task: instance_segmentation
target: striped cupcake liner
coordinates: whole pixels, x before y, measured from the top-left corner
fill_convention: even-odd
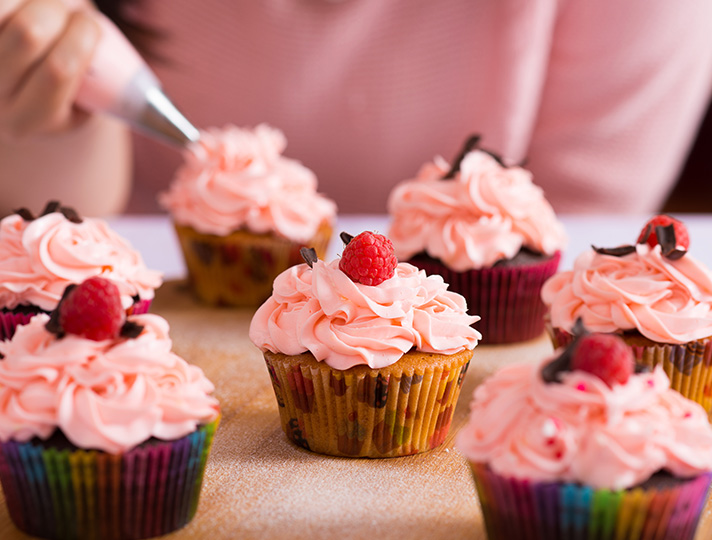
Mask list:
[[[314,452],[336,456],[377,458],[410,455],[433,449],[443,442],[449,429],[471,353],[448,356],[436,355],[439,359],[432,367],[425,368],[417,367],[400,370],[392,368],[338,371],[313,361],[304,363],[293,361],[294,357],[265,353],[265,358],[278,402],[282,427],[288,438],[297,445]]]
[[[636,336],[631,336],[624,334],[620,336],[632,349],[636,363],[651,369],[661,364],[669,378],[671,387],[684,396],[700,404],[710,414],[712,410],[712,338],[708,338],[681,344],[654,343]],[[566,345],[572,341],[572,335],[558,328],[548,328],[555,348]]]
[[[539,295],[545,281],[555,273],[561,260],[559,251],[540,263],[517,266],[506,266],[478,269],[462,272],[452,271],[436,260],[421,257],[417,257],[409,262],[431,274],[440,274],[449,285],[449,289],[466,297],[469,314],[479,315],[482,319],[474,325],[482,334],[481,344],[495,344],[519,342],[537,338],[544,332],[546,308]]]
[[[246,307],[257,307],[271,295],[274,279],[287,268],[304,262],[300,252],[301,247],[313,247],[321,258],[325,256],[332,232],[331,226],[324,222],[315,237],[307,242],[299,243],[271,234],[255,234],[240,230],[225,236],[220,236],[200,233],[188,227],[175,224],[175,228],[187,267],[190,287],[201,302],[211,305]]]
[[[580,540],[589,539],[606,540],[610,539],[643,540],[692,540],[702,511],[706,503],[712,472],[689,479],[666,478],[667,482],[649,482],[650,487],[638,487],[617,491],[593,488],[576,484],[532,482],[497,475],[484,465],[471,463],[472,470],[489,540]]]
[[[50,539],[137,539],[159,536],[183,527],[191,520],[196,511],[206,463],[218,421],[217,420],[176,441],[148,443],[123,454],[114,455],[99,451],[71,450],[46,447],[41,443],[25,443],[9,442],[0,444],[0,479],[11,519],[19,529],[30,535]]]

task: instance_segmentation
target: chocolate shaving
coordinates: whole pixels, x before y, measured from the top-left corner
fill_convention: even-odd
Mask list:
[[[542,379],[547,383],[556,383],[560,382],[560,377],[561,373],[571,371],[571,361],[573,356],[573,352],[580,338],[581,338],[589,333],[584,327],[582,319],[578,317],[572,330],[574,338],[570,344],[568,344],[559,356],[544,366],[541,371]]]
[[[481,138],[481,135],[471,135],[465,142],[460,152],[455,158],[451,167],[447,174],[442,177],[442,179],[453,179],[460,170],[461,163],[467,154],[477,147]]]
[[[144,328],[144,326],[132,321],[126,321],[122,326],[119,333],[120,336],[126,338],[136,338],[140,335]]]
[[[62,206],[59,210],[64,216],[67,220],[73,223],[77,224],[82,223],[82,220],[74,209],[70,207]]]
[[[14,213],[20,216],[23,220],[28,221],[33,221],[35,218],[31,211],[25,207],[14,210]]]
[[[348,245],[354,237],[348,233],[344,232],[340,232],[340,238],[344,244],[344,245]]]
[[[44,216],[59,211],[61,205],[60,205],[59,201],[54,200],[50,201],[49,201],[40,215],[40,216]]]
[[[598,248],[592,245],[592,249],[597,253],[605,255],[609,255],[617,257],[621,257],[632,253],[636,251],[635,246],[629,245],[625,245],[613,248]]]
[[[318,261],[318,257],[314,248],[309,248],[303,247],[299,250],[302,257],[306,263],[310,268],[313,268],[313,264]]]
[[[1,353],[0,354],[0,360],[4,359],[5,357],[5,355]]]
[[[491,151],[483,149],[479,149],[483,152],[487,154],[493,158],[501,167],[506,168],[508,167],[504,162],[502,157],[499,155]]]
[[[671,260],[677,260],[684,256],[687,252],[686,250],[677,248],[677,242],[674,225],[672,224],[665,226],[656,226],[655,231],[658,242],[661,247],[662,255]]]
[[[638,244],[645,244],[647,241],[652,231],[652,227],[648,222],[645,227],[641,234],[639,239]]]
[[[75,284],[70,284],[65,289],[62,296],[54,310],[50,314],[50,318],[46,324],[45,327],[47,331],[54,334],[59,338],[65,337],[66,333],[62,327],[59,320],[60,307],[69,294],[77,285]]]

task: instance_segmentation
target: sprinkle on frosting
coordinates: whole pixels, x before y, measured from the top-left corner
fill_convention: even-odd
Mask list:
[[[316,192],[317,180],[313,172],[298,162],[282,155],[286,145],[286,138],[282,132],[262,123],[253,130],[229,126],[202,131],[200,141],[189,146],[184,154],[185,162],[177,172],[170,189],[159,196],[159,201],[179,224],[189,226],[202,233],[223,236],[242,228],[255,233],[274,233],[297,242],[307,242],[315,236],[322,222],[334,222],[336,207],[333,202]]]
[[[442,181],[452,167],[439,157],[423,166],[415,179],[399,183],[391,193],[388,206],[392,221],[388,235],[392,241],[398,258],[405,261],[422,252],[440,261],[454,271],[463,271],[493,266],[499,260],[512,258],[524,247],[541,254],[552,255],[565,247],[566,237],[563,228],[539,187],[533,184],[531,173],[518,166],[504,167],[490,154],[478,148],[465,154],[452,180]]]
[[[475,347],[481,336],[472,326],[480,317],[467,315],[465,298],[448,290],[441,276],[431,276],[407,263],[398,264],[393,277],[375,286],[356,283],[340,270],[338,258],[330,263],[316,261],[311,269],[305,264],[292,267],[275,278],[272,296],[257,310],[250,326],[249,337],[260,350],[291,355],[311,352],[318,361],[323,361],[333,368],[343,370],[362,364],[378,369],[392,364],[413,348],[423,352],[451,354]]]
[[[5,358],[0,364],[0,440],[28,441],[35,436],[46,440],[57,428],[77,447],[115,453],[124,452],[152,438],[173,440],[193,432],[199,425],[211,422],[218,416],[218,402],[210,394],[214,387],[198,367],[190,365],[172,352],[167,322],[159,316],[150,314],[130,316],[130,320],[144,329],[135,339],[122,338],[94,341],[70,334],[60,340],[44,329],[49,317],[45,314],[38,314],[26,325],[19,327],[11,340],[0,343],[0,352]]]
[[[544,482],[577,482],[597,488],[625,489],[643,482],[659,471],[665,470],[678,477],[691,477],[712,469],[712,428],[702,407],[670,389],[669,379],[660,365],[652,373],[631,375],[626,384],[608,385],[595,375],[577,370],[562,374],[561,384],[547,384],[539,374],[545,363],[522,364],[506,367],[485,381],[475,391],[469,422],[458,434],[456,445],[471,462],[487,464],[496,474]]]

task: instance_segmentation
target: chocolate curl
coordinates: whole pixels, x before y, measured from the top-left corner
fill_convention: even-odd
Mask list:
[[[561,373],[571,371],[571,361],[573,356],[573,352],[578,344],[578,342],[583,336],[588,335],[588,331],[585,329],[582,318],[578,317],[572,330],[574,338],[570,344],[568,344],[559,356],[544,366],[541,371],[542,379],[547,383],[556,383],[560,382],[560,377]]]
[[[631,245],[626,245],[620,246],[613,248],[598,248],[592,245],[592,248],[596,253],[618,257],[621,257],[632,253],[636,251],[635,246]]]
[[[32,221],[36,218],[35,217],[29,209],[22,207],[24,208],[21,208],[17,209],[12,212],[20,216],[23,220],[28,221]]]
[[[41,216],[43,216],[59,211],[61,206],[60,202],[55,200],[51,200],[53,201],[49,201],[40,215]]]
[[[448,172],[442,179],[453,179],[460,170],[461,163],[467,154],[477,147],[482,136],[476,134],[470,136],[465,142],[460,152],[454,160],[450,170]]]
[[[340,238],[344,244],[345,246],[349,244],[354,237],[348,233],[344,232],[340,232]]]
[[[675,230],[673,224],[665,226],[656,226],[655,230],[658,242],[661,245],[662,255],[671,260],[678,260],[686,254],[686,250],[677,249],[677,244]]]
[[[59,210],[67,220],[73,223],[77,224],[82,223],[83,220],[79,217],[78,213],[71,207],[62,206]]]
[[[314,248],[309,248],[303,247],[300,249],[300,253],[306,264],[312,269],[314,264],[318,261],[318,257]]]
[[[60,307],[62,303],[76,286],[76,284],[70,284],[65,289],[62,296],[55,309],[50,314],[50,318],[45,326],[46,330],[60,338],[64,337],[66,333],[62,327],[59,320]]]
[[[645,227],[639,239],[638,244],[643,244],[647,243],[647,241],[652,231],[652,227],[648,222]]]
[[[122,326],[119,333],[120,336],[126,338],[136,338],[140,335],[144,328],[144,326],[132,321],[127,320]]]

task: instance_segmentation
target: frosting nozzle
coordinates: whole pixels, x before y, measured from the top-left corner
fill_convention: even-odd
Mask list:
[[[152,87],[147,92],[145,106],[134,124],[138,129],[159,137],[167,142],[183,146],[198,141],[200,137],[198,129],[191,124],[158,87]]]

